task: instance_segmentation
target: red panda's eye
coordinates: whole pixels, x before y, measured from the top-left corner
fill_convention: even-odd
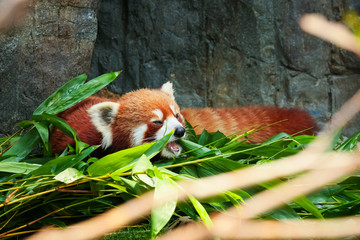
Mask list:
[[[164,123],[162,121],[156,120],[158,121],[154,121],[152,122],[156,125],[162,125]]]
[[[175,115],[176,119],[179,119],[180,118],[180,114],[178,113]]]

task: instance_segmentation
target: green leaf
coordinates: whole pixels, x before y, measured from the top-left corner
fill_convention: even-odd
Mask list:
[[[209,132],[205,130],[203,130],[203,131],[199,138],[198,143],[198,144],[203,146],[211,142],[211,136]]]
[[[174,130],[173,130],[159,140],[155,142],[155,144],[149,149],[145,152],[145,155],[149,157],[150,159],[154,157],[155,156],[160,153],[160,152],[166,145],[173,134],[174,132]]]
[[[292,136],[286,133],[282,132],[268,139],[264,142],[263,143],[264,145],[268,145],[272,143],[279,142],[279,140],[281,140],[285,138],[292,138]]]
[[[279,220],[290,219],[300,219],[299,215],[297,214],[295,210],[288,206],[283,206],[283,207],[272,210],[264,214],[273,219]]]
[[[176,176],[179,174],[176,174],[166,169],[162,168],[160,168],[160,169],[156,166],[153,167],[153,172],[155,177],[161,180],[164,178],[162,174],[163,174],[162,172],[163,170],[165,177],[167,174],[171,174],[171,176],[177,175]]]
[[[11,148],[4,153],[3,152],[2,157],[13,156],[17,156],[18,158],[22,158],[27,156],[35,147],[39,142],[40,138],[36,128],[33,128],[23,136],[22,136],[18,142],[14,144]]]
[[[53,94],[47,99],[34,111],[33,115],[39,115],[43,113],[52,114],[56,114],[61,112],[69,108],[79,102],[92,95],[107,85],[115,79],[121,72],[110,72],[97,77],[89,81],[84,84],[87,77],[85,74],[83,74],[73,79],[67,83]]]
[[[186,139],[193,142],[198,142],[198,138],[193,127],[185,118],[185,123],[186,135]]]
[[[108,155],[100,159],[91,165],[89,166],[88,170],[87,170],[90,176],[100,176],[108,174],[114,172],[114,170],[119,169],[125,166],[131,162],[138,158],[147,151],[150,147],[154,145],[154,141],[153,143],[150,143],[141,145],[131,148],[119,151],[115,153],[111,154]]]
[[[19,127],[23,129],[25,129],[35,124],[34,123],[33,121],[26,120],[24,120],[19,123],[18,124]]]
[[[133,180],[122,177],[116,176],[111,177],[116,181],[121,182],[126,185],[127,188],[134,194],[138,196],[139,196],[149,190],[145,188],[145,187],[138,182],[134,181]],[[125,191],[128,192],[130,191]]]
[[[50,225],[57,226],[61,228],[65,228],[67,226],[64,222],[60,220],[55,218],[48,217],[46,218],[45,218],[39,221],[40,222],[46,225]]]
[[[345,185],[335,185],[333,186],[326,186],[322,188],[316,192],[309,195],[308,198],[310,201],[316,204],[320,203],[329,202],[333,201],[333,197],[337,194],[341,192],[345,189],[349,187]]]
[[[26,174],[33,171],[34,170],[38,169],[41,165],[37,164],[33,164],[24,162],[0,162],[0,172],[17,173],[21,173]]]
[[[127,187],[125,187],[121,185],[112,183],[108,183],[107,185],[111,187],[115,188],[121,191],[122,192],[128,192],[126,188]]]
[[[178,205],[177,205],[180,210],[188,216],[190,216],[194,221],[198,221],[199,218],[196,211],[192,205],[191,205],[187,202],[180,202],[182,203],[178,203]]]
[[[58,174],[68,168],[72,167],[90,155],[94,150],[98,148],[98,146],[91,146],[79,154],[75,155],[70,155],[56,158],[56,159],[51,160],[36,170],[32,172],[32,175],[36,176],[40,175],[53,174]]]
[[[304,196],[301,196],[297,198],[293,200],[293,201],[299,205],[304,209],[308,211],[316,217],[322,219],[323,219],[323,217],[321,213],[316,207],[309,199]],[[266,188],[271,190],[272,187],[278,184],[282,184],[284,182],[278,179],[275,179],[269,182],[258,184]]]
[[[210,133],[205,130],[204,130],[200,136],[198,142],[199,145],[205,146],[209,146],[209,145],[215,148],[219,148],[224,146],[224,145],[230,141],[224,134],[218,131],[211,133]]]
[[[191,195],[188,195],[189,198],[195,209],[204,223],[207,228],[211,228],[213,227],[213,223],[207,212],[203,206],[196,198]]]
[[[204,146],[190,141],[186,139],[181,139],[183,138],[179,139],[179,142],[184,149],[185,149],[186,153],[189,153],[194,156],[203,156],[208,153],[214,150],[212,150]]]
[[[209,161],[203,162],[201,165],[202,167],[213,170],[217,173],[222,173],[230,171],[238,170],[238,169],[246,167],[246,165],[242,163],[237,162],[229,159],[223,158],[214,158],[216,159],[212,159]]]
[[[84,175],[76,169],[74,168],[68,168],[66,169],[55,176],[54,179],[55,179],[64,183],[68,184],[73,182],[84,177]]]
[[[34,126],[35,126],[43,143],[46,150],[48,151],[49,149],[49,132],[48,125],[44,123],[40,122],[34,122]]]
[[[39,115],[45,112],[50,113],[52,109],[56,108],[59,102],[63,101],[63,98],[70,94],[74,91],[81,87],[83,85],[87,78],[87,74],[82,74],[69,81],[56,91],[41,104],[38,107],[33,113],[35,115]]]
[[[243,203],[244,203],[244,199],[239,195],[233,192],[229,191],[225,191],[226,196],[227,196],[234,206],[238,207],[240,206],[240,202]]]
[[[147,173],[141,174],[137,174],[135,173],[145,172],[150,169],[153,170],[154,168],[150,161],[149,157],[147,157],[144,153],[138,160],[135,164],[132,170],[132,175],[135,180],[139,180],[148,185],[151,187],[154,187],[154,183],[153,179],[146,174]]]
[[[212,140],[211,146],[212,144],[215,148],[219,148],[222,147],[229,142],[230,142],[230,138],[229,140],[224,134],[219,131],[216,132],[212,134],[211,135],[211,142]]]
[[[70,126],[66,123],[66,121],[54,115],[46,114],[45,113],[41,115],[33,115],[32,118],[34,121],[43,122],[45,121],[54,125],[60,130],[70,137],[75,140],[76,146],[76,151],[77,153],[81,152],[84,148],[88,147],[89,145],[81,141],[77,135],[76,131]]]
[[[322,219],[324,219],[323,215],[321,213],[318,209],[309,199],[304,196],[302,196],[300,197],[293,200],[293,201],[299,205],[304,209],[311,213],[311,214],[317,218]]]
[[[175,210],[177,201],[177,193],[176,188],[177,184],[173,181],[168,178],[162,179],[164,180],[156,179],[155,183],[154,202],[162,202],[165,197],[171,196],[175,196],[175,200],[167,201],[153,208],[151,212],[151,235],[153,239],[168,222],[173,214]]]
[[[159,140],[155,142],[144,152],[142,153],[145,155],[150,159],[159,154],[161,150],[165,147],[173,133],[173,131],[172,131]],[[126,164],[121,167],[115,171],[111,173],[111,176],[114,176],[122,173],[128,171],[133,168],[134,164],[138,161],[139,158],[138,157],[130,161],[126,161]]]
[[[360,131],[358,131],[354,134],[340,145],[340,146],[335,149],[338,151],[350,151],[354,149],[357,145],[359,141],[360,135]]]

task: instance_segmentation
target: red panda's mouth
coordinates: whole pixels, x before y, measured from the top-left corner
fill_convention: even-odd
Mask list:
[[[176,153],[179,154],[181,150],[180,146],[174,141],[173,142],[169,142],[166,146],[167,149],[172,152],[176,154]]]

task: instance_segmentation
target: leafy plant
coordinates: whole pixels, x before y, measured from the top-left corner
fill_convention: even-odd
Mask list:
[[[35,111],[31,121],[23,121],[19,125],[23,134],[21,138],[14,136],[0,139],[1,152],[0,159],[0,236],[9,238],[18,235],[27,234],[49,224],[59,227],[64,227],[74,222],[97,215],[128,200],[139,196],[153,188],[155,191],[154,201],[161,201],[164,195],[176,193],[169,192],[172,186],[178,186],[176,181],[186,179],[193,182],[199,178],[211,176],[258,164],[264,164],[299,152],[313,140],[315,136],[293,136],[283,133],[273,137],[262,144],[254,145],[239,140],[239,136],[226,136],[219,132],[211,133],[204,131],[200,136],[194,133],[192,126],[187,125],[188,138],[179,141],[185,150],[183,155],[175,159],[159,159],[155,157],[167,143],[172,133],[165,136],[159,141],[124,150],[105,156],[99,160],[90,155],[99,146],[89,146],[81,141],[74,130],[61,119],[54,115],[88,97],[115,79],[119,72],[105,74],[85,83],[86,75],[81,75],[70,81],[44,101]],[[333,185],[326,186],[318,192],[308,196],[303,196],[281,208],[262,215],[263,219],[281,219],[322,218],[355,214],[359,213],[360,200],[358,175],[352,175]],[[241,203],[263,189],[268,189],[293,177],[288,175],[288,179],[278,179],[270,182],[262,183],[250,188],[224,192],[220,195],[201,200],[189,195],[187,201],[181,203],[176,201],[165,202],[152,210],[150,218],[144,222],[150,233],[148,237],[153,238],[166,228],[173,220],[183,216],[189,216],[195,221],[202,221],[210,228],[212,224],[209,214],[218,211],[223,211],[232,206],[241,207]],[[49,138],[52,126],[56,126],[76,141],[75,149],[69,148],[59,156],[52,156]],[[339,133],[334,141],[334,151],[352,151],[356,146],[360,134],[356,133],[344,142]]]

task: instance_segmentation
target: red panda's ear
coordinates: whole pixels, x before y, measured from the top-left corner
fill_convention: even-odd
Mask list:
[[[112,132],[111,125],[114,121],[116,115],[118,111],[119,105],[118,103],[114,102],[103,102],[94,105],[87,110],[91,119],[91,121],[96,128],[102,135],[103,139],[102,140],[102,148],[106,149],[107,148],[112,145]]]
[[[170,82],[166,82],[166,83],[162,85],[161,90],[167,93],[171,96],[173,100],[175,100],[174,93],[173,84]]]

